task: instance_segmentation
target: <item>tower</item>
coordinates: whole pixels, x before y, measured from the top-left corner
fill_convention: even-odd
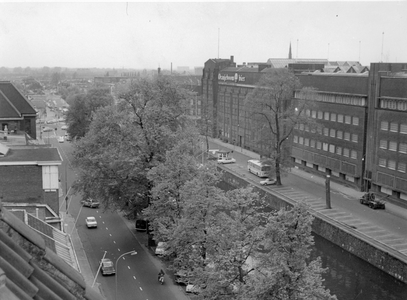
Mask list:
[[[289,51],[288,58],[288,59],[292,59],[291,43],[290,41]]]

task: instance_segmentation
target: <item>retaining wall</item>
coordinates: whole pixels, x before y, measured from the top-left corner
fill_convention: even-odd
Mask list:
[[[407,284],[407,257],[399,252],[378,241],[371,238],[359,232],[351,227],[338,222],[318,212],[311,209],[311,212],[315,218],[312,225],[312,231],[316,234],[324,238],[383,271],[401,281]],[[266,199],[272,208],[278,210],[284,207],[287,208],[291,207],[295,202],[287,197],[275,193],[271,190],[267,190],[257,186],[253,186],[253,190]],[[243,187],[251,184],[249,182],[228,170],[222,168],[223,172],[223,181],[220,185],[221,188],[227,189]]]

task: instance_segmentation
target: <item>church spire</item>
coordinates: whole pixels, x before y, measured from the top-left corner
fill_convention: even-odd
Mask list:
[[[292,59],[291,43],[290,41],[289,51],[288,58],[288,59]]]

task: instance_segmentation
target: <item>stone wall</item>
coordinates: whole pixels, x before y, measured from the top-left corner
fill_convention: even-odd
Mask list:
[[[315,211],[311,211],[315,218],[312,227],[313,232],[318,235],[337,245],[347,251],[403,282],[407,284],[407,260],[405,256],[391,248],[358,232],[352,228],[327,217]],[[260,196],[265,198],[273,209],[278,210],[284,207],[289,208],[294,204],[293,200],[264,189],[257,186],[253,186],[253,190],[259,193]],[[251,185],[246,180],[234,174],[222,169],[224,171],[223,176],[223,181],[219,186],[223,189],[231,189]]]

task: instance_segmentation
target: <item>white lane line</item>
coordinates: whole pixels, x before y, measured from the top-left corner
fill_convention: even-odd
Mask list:
[[[130,266],[127,266],[129,270],[131,269]]]
[[[106,229],[107,230],[108,230],[107,226]]]
[[[120,249],[117,250],[120,252]]]
[[[133,277],[136,281],[136,277],[134,276]]]
[[[113,242],[116,244],[116,242],[114,240]]]
[[[110,233],[109,236],[112,236]]]
[[[143,291],[141,287],[138,288],[142,291]]]

